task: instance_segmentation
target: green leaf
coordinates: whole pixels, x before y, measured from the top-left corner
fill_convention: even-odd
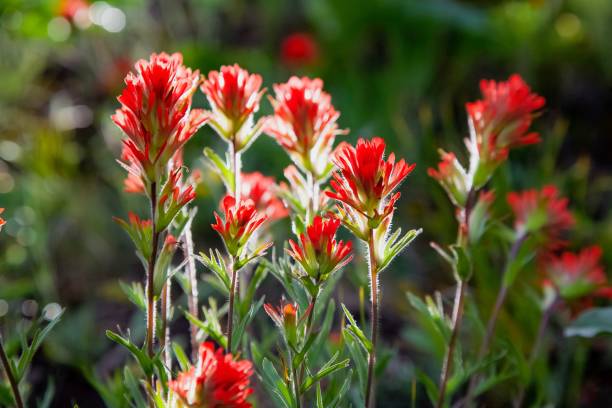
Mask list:
[[[130,301],[135,305],[142,311],[146,311],[146,304],[143,286],[140,282],[132,282],[131,285],[119,280],[119,285],[121,289]]]
[[[346,359],[334,364],[329,364],[337,358],[338,352],[331,361],[323,367],[313,376],[308,376],[304,381],[301,386],[301,392],[304,393],[310,389],[313,385],[322,379],[326,376],[349,366],[350,360]]]
[[[246,316],[242,319],[239,322],[236,326],[232,335],[232,344],[233,348],[239,347],[243,334],[248,324],[250,324],[261,307],[264,303],[265,295],[256,304],[252,304],[250,309]],[[230,350],[231,353],[234,353],[234,350]]]
[[[612,307],[604,307],[600,308],[593,308],[586,311],[581,314],[565,328],[564,333],[565,337],[580,337],[591,338],[605,334],[612,334]]]
[[[343,331],[344,340],[351,356],[352,360],[355,365],[357,370],[357,374],[360,386],[359,387],[359,394],[362,400],[364,399],[363,391],[366,385],[367,372],[368,368],[367,356],[362,347],[358,343],[354,335],[345,328]]]
[[[24,347],[24,351],[20,357],[17,366],[13,370],[18,384],[24,376],[36,352],[40,347],[47,336],[60,320],[64,312],[63,308],[62,311],[49,322],[44,328],[35,330],[30,345]]]
[[[401,233],[401,228],[398,228],[388,239],[384,252],[384,256],[383,260],[379,266],[379,272],[385,269],[399,253],[401,253],[407,246],[411,244],[414,239],[422,232],[422,229],[415,230],[415,229],[408,231],[405,235],[398,239]]]
[[[346,317],[349,322],[349,324],[346,329],[350,333],[354,336],[356,340],[358,340],[360,344],[368,354],[372,351],[372,344],[368,338],[367,338],[363,332],[358,326],[355,320],[352,315],[343,303],[342,307]]]
[[[454,261],[453,267],[454,273],[457,280],[465,282],[469,280],[472,274],[473,269],[471,260],[470,255],[466,248],[458,245],[454,245],[450,247],[450,248],[453,253],[455,262]]]
[[[189,369],[190,365],[189,359],[181,345],[175,342],[172,342],[172,348],[175,356],[179,364],[181,371],[186,371]]]
[[[210,167],[219,175],[226,187],[228,191],[234,191],[234,178],[232,174],[225,161],[210,148],[206,147],[203,152],[204,156],[208,159]]]
[[[150,376],[153,375],[153,363],[144,350],[139,348],[135,345],[129,340],[110,330],[106,330],[106,335],[110,340],[115,342],[119,344],[128,349],[128,350],[133,356],[136,359],[146,376]]]
[[[262,375],[264,384],[269,392],[279,405],[286,408],[292,408],[296,406],[293,396],[284,380],[282,379],[273,365],[267,358],[264,358],[262,364]]]
[[[433,405],[436,403],[439,391],[438,392],[438,387],[434,381],[423,371],[415,367],[415,372],[416,376],[421,383],[424,387],[429,398]]]
[[[200,262],[215,274],[215,275],[222,284],[222,288],[224,289],[225,295],[229,295],[231,284],[230,277],[227,272],[228,268],[223,257],[219,251],[210,249],[209,256],[202,252],[200,254],[197,258]]]
[[[222,346],[223,348],[227,348],[227,338],[216,325],[211,323],[206,318],[206,322],[202,321],[185,310],[185,316],[188,321],[195,325],[203,331],[209,336],[216,342]]]

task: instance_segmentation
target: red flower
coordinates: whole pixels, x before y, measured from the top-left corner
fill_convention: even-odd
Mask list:
[[[141,60],[136,63],[134,72],[129,72],[125,79],[126,87],[118,99],[122,106],[112,117],[113,121],[125,132],[128,138],[124,140],[125,148],[123,154],[124,166],[134,177],[141,178],[144,184],[158,181],[165,170],[166,165],[174,155],[195,133],[208,118],[203,110],[191,110],[192,95],[197,88],[199,77],[198,71],[193,72],[182,64],[182,55],[177,53],[170,55],[162,53],[151,55],[149,61]]]
[[[570,228],[574,223],[573,217],[567,208],[568,202],[567,198],[559,198],[557,188],[552,185],[544,186],[540,192],[534,189],[521,192],[510,192],[507,196],[507,200],[515,216],[515,228],[520,235],[527,233],[542,231],[551,242],[556,243],[561,232]]]
[[[433,168],[429,168],[427,172],[429,176],[437,180],[446,191],[453,203],[458,206],[463,207],[467,198],[468,188],[468,180],[466,172],[459,162],[454,153],[450,152],[446,152],[440,149],[441,160],[438,165],[437,169]]]
[[[330,169],[330,162],[329,157],[332,151],[335,136],[346,133],[339,129],[336,121],[340,115],[331,104],[331,96],[323,90],[323,82],[319,79],[291,77],[287,83],[274,85],[275,99],[270,99],[274,109],[274,116],[269,119],[265,131],[274,138],[287,152],[295,163],[304,170],[312,173],[318,178],[324,177]]]
[[[191,408],[249,408],[253,406],[246,400],[253,390],[250,386],[250,378],[253,373],[253,367],[251,362],[247,360],[233,360],[232,354],[224,354],[221,348],[216,350],[213,342],[204,342],[199,347],[197,364],[185,372],[179,373],[176,380],[170,380],[168,386],[180,399],[184,406]]]
[[[609,289],[604,271],[599,262],[602,254],[602,249],[598,246],[593,246],[584,249],[578,253],[564,252],[559,256],[552,256],[546,261],[545,270],[548,279],[546,283],[551,284],[556,288],[560,296],[566,300],[575,300],[593,295],[605,294],[609,293]]]
[[[279,192],[285,201],[286,204],[290,206],[293,211],[298,214],[306,214],[308,204],[312,199],[312,188],[306,179],[294,165],[290,165],[284,169],[284,175],[288,183],[282,181],[279,185]],[[318,200],[318,204],[315,208],[325,208],[329,198],[324,194],[318,194],[315,200]]]
[[[312,64],[318,58],[318,48],[317,44],[311,35],[307,33],[295,33],[286,37],[281,44],[281,58],[284,63],[291,66],[300,66]]]
[[[58,11],[58,15],[63,17],[70,21],[74,20],[78,13],[83,12],[87,12],[89,8],[89,3],[84,0],[61,0],[59,4]]]
[[[6,221],[1,217],[0,218],[0,231],[2,230],[2,226],[5,225]],[[0,214],[2,214],[4,212],[4,208],[0,208]]]
[[[466,104],[472,133],[469,149],[475,151],[484,163],[498,164],[507,158],[509,149],[540,142],[538,133],[529,131],[534,114],[545,105],[545,98],[531,92],[529,87],[520,76],[515,74],[511,76],[506,82],[496,82],[492,80],[482,80],[480,84],[483,99],[478,101]]]
[[[402,159],[396,163],[394,153],[390,154],[387,160],[384,159],[385,143],[382,138],[375,137],[371,140],[359,139],[355,147],[345,144],[340,148],[333,161],[339,170],[333,174],[333,179],[330,183],[335,192],[327,192],[328,196],[341,202],[348,211],[347,206],[371,220],[376,224],[392,213],[395,203],[400,196],[399,191],[387,198],[414,168],[415,164],[409,165]]]
[[[311,226],[307,226],[306,233],[302,233],[299,238],[300,244],[298,245],[294,240],[289,240],[290,249],[287,249],[287,253],[297,262],[301,265],[304,270],[317,284],[325,281],[330,274],[338,270],[349,262],[352,258],[351,252],[352,246],[351,242],[336,241],[335,235],[340,225],[340,220],[333,218],[329,218],[325,219],[316,215]]]
[[[260,75],[252,74],[236,65],[230,66],[222,66],[219,71],[211,71],[201,86],[201,90],[205,93],[212,108],[211,125],[220,136],[235,143],[237,150],[242,150],[260,134],[263,121],[253,126],[253,114],[258,111],[261,97],[265,93],[265,89],[261,89],[262,79]]]
[[[241,179],[241,197],[244,199],[251,199],[259,212],[265,213],[269,220],[276,220],[288,216],[288,210],[276,194],[278,188],[273,177],[266,177],[258,171],[253,173],[243,173]]]
[[[248,199],[244,200],[237,204],[235,198],[230,195],[226,195],[222,201],[222,205],[225,221],[215,212],[214,214],[216,222],[212,226],[221,236],[227,248],[229,254],[233,256],[239,256],[253,234],[261,225],[267,219],[266,215],[258,214],[257,210],[252,200]]]

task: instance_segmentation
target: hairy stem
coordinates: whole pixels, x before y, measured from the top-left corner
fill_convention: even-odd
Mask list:
[[[164,361],[169,373],[171,372],[171,362],[172,362],[170,350],[170,333],[169,320],[171,308],[171,281],[169,278],[162,289],[161,300],[161,332],[160,345],[164,352]]]
[[[446,396],[446,392],[447,384],[451,374],[453,357],[456,344],[461,325],[463,314],[466,285],[466,282],[460,280],[457,285],[452,320],[452,324],[451,335],[443,363],[441,375],[438,399],[436,405],[437,408],[441,408],[444,404]]]
[[[147,332],[146,339],[146,344],[147,354],[151,359],[154,355],[155,318],[154,274],[157,259],[160,233],[156,231],[157,199],[157,187],[156,182],[152,182],[150,189],[151,219],[153,232],[151,254],[148,264],[147,273],[147,283],[146,287],[147,291],[147,315],[146,328]],[[155,380],[151,375],[150,384],[154,390]],[[153,404],[152,399],[149,404]]]
[[[187,261],[186,267],[190,284],[190,292],[188,295],[188,305],[189,313],[199,319],[198,296],[198,289],[197,272],[195,263],[191,225],[189,225],[185,230],[183,234],[183,245],[184,256]],[[190,336],[192,361],[197,361],[197,356],[198,344],[197,340],[198,328],[194,323],[190,322]]]
[[[375,406],[375,383],[374,374],[376,359],[376,349],[378,333],[378,304],[379,300],[378,285],[378,268],[375,253],[374,230],[370,228],[368,244],[369,260],[369,269],[371,292],[371,339],[372,349],[369,354],[368,371],[365,398],[366,407],[370,408]]]
[[[226,332],[228,344],[227,350],[231,353],[232,351],[232,341],[234,313],[234,305],[238,287],[238,272],[235,267],[237,261],[233,256],[231,259],[231,269],[232,274],[231,281],[231,285],[229,297],[229,304],[227,324]]]
[[[6,373],[7,378],[8,378],[15,402],[17,408],[23,408],[24,406],[22,398],[19,391],[18,384],[10,366],[9,361],[4,348],[1,335],[0,338],[0,359],[3,367]]]

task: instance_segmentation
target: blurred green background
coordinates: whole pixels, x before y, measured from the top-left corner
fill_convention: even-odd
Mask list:
[[[186,64],[205,73],[224,64],[236,63],[263,76],[267,89],[294,74],[321,77],[341,114],[339,125],[350,129],[349,142],[360,136],[382,135],[397,154],[418,166],[403,186],[396,224],[424,228],[424,234],[382,278],[384,301],[382,312],[383,341],[402,356],[388,368],[396,374],[379,386],[398,396],[398,407],[409,396],[411,367],[415,364],[435,374],[438,367],[428,359],[427,341],[415,333],[406,292],[452,294],[452,274],[428,246],[428,241],[451,242],[456,232],[453,211],[442,190],[425,173],[437,160],[436,147],[462,152],[467,129],[464,103],[479,98],[478,83],[481,78],[506,79],[512,72],[520,73],[535,91],[547,98],[547,107],[534,126],[543,135],[543,143],[511,154],[511,164],[492,181],[499,195],[497,213],[506,214],[505,191],[555,183],[569,198],[579,223],[570,238],[574,248],[597,242],[604,248],[605,266],[612,263],[612,159],[612,2],[608,0],[460,1],[456,0],[302,1],[272,0],[130,0],[105,2],[1,0],[0,5],[0,201],[7,223],[0,237],[0,326],[12,327],[60,305],[68,309],[61,323],[36,359],[30,377],[35,395],[41,394],[52,380],[56,390],[54,406],[64,407],[74,401],[91,408],[102,404],[80,372],[87,366],[103,377],[121,365],[126,356],[105,338],[104,329],[142,324],[117,282],[141,279],[141,269],[128,240],[111,216],[124,216],[128,209],[145,209],[142,199],[122,193],[123,170],[115,162],[120,150],[120,131],[109,121],[126,72],[138,58],[147,58],[152,51],[183,52]],[[604,342],[582,357],[590,365],[579,391],[563,389],[568,372],[551,377],[567,406],[612,402],[603,390],[612,376],[612,355]],[[210,227],[211,214],[223,189],[218,180],[207,174],[198,192],[199,211],[194,232],[198,251],[220,244]],[[245,171],[257,170],[280,178],[289,159],[270,137],[262,136],[245,156]],[[210,129],[202,129],[188,147],[186,162],[193,168],[203,168],[202,147],[224,148]],[[282,51],[283,40],[294,33],[304,33],[312,42],[312,56],[291,62]],[[358,258],[338,292],[344,302],[357,308],[356,283],[363,280],[364,264]],[[480,303],[489,305],[498,286],[494,271],[477,280]],[[287,236],[288,222],[276,224],[279,245]],[[204,108],[206,100],[198,92],[193,105]],[[530,340],[516,332],[517,348]],[[262,101],[262,114],[271,112],[268,101]],[[534,326],[535,316],[517,316]],[[178,322],[172,330],[185,331],[185,322]]]

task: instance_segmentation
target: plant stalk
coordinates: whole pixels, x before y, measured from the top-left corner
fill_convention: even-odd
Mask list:
[[[11,369],[8,358],[5,351],[2,340],[2,338],[0,335],[0,358],[7,377],[8,378],[15,402],[17,408],[23,408],[24,406],[22,398],[20,394],[17,381]]]
[[[161,322],[161,334],[160,343],[161,347],[164,351],[164,361],[169,373],[171,372],[171,362],[172,362],[170,350],[170,334],[169,319],[171,308],[171,280],[169,279],[165,284],[162,290],[161,299],[161,311],[162,315]]]
[[[232,271],[231,285],[229,297],[229,304],[227,325],[226,332],[228,344],[227,351],[232,354],[232,344],[233,324],[233,320],[235,298],[237,293],[238,281],[238,272],[235,267],[237,260],[233,257],[231,257],[231,273]]]
[[[160,233],[156,231],[157,199],[157,184],[153,181],[150,188],[151,215],[152,229],[152,249],[150,258],[148,263],[147,276],[147,292],[146,296],[147,298],[146,347],[148,356],[153,359],[154,353],[155,319],[155,307],[154,282],[154,275],[158,252],[159,241]],[[154,375],[149,380],[153,390],[155,383]],[[151,406],[154,402],[150,400]]]
[[[457,284],[454,307],[453,311],[451,335],[443,364],[441,375],[439,393],[436,408],[441,408],[444,404],[446,396],[446,390],[451,371],[454,352],[462,321],[466,286],[466,282],[460,279]]]
[[[371,408],[375,406],[375,383],[374,374],[376,359],[376,348],[378,333],[378,304],[379,300],[378,285],[378,268],[375,253],[374,230],[370,227],[368,244],[369,260],[369,269],[371,292],[371,339],[372,349],[369,354],[368,371],[365,400],[366,408]]]
[[[183,234],[183,245],[184,257],[188,260],[186,265],[190,286],[190,292],[188,296],[188,305],[189,313],[199,319],[198,296],[198,289],[197,272],[195,263],[191,225],[189,225],[185,230]],[[197,340],[198,328],[194,323],[190,322],[190,336],[192,361],[197,361],[197,356],[198,344]]]

